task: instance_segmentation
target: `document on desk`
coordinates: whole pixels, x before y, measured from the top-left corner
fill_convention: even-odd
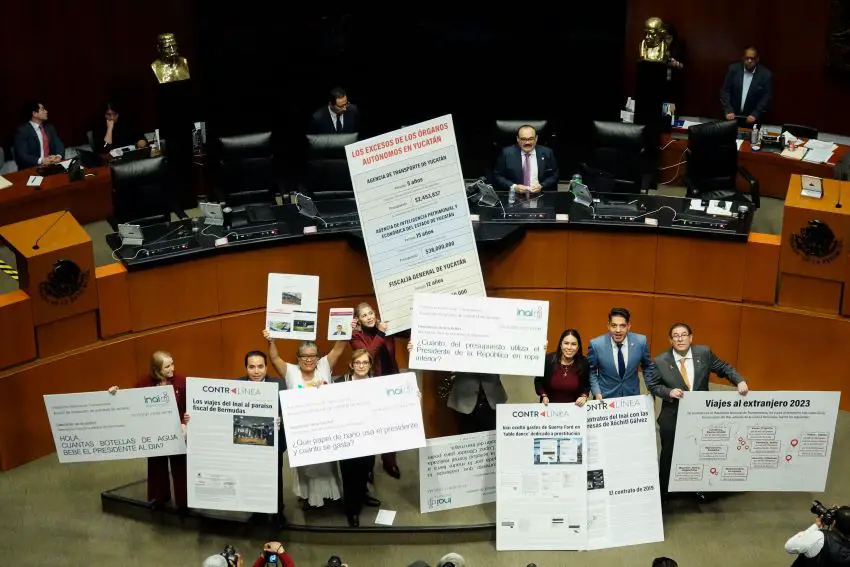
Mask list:
[[[799,146],[793,149],[789,147],[783,150],[780,154],[781,157],[790,158],[790,159],[799,160],[803,159],[810,150],[807,148]]]
[[[814,139],[808,139],[804,145],[806,147],[810,149],[817,150],[826,150],[833,151],[837,149],[838,145],[831,142]]]
[[[11,186],[13,184],[5,178],[1,176],[0,177],[0,189],[3,189]]]
[[[738,151],[740,151],[744,141],[743,139],[737,139],[736,142],[736,146]]]
[[[28,177],[27,185],[30,186],[35,187],[39,187],[41,184],[43,180],[43,176],[32,175]]]
[[[478,296],[486,296],[467,199],[451,115],[447,115],[346,146],[347,158],[380,315],[388,326],[387,335],[411,328],[413,295],[418,292]]]
[[[810,149],[807,153],[803,159],[803,161],[811,163],[825,163],[829,161],[833,155],[833,151],[829,149],[821,149]]]

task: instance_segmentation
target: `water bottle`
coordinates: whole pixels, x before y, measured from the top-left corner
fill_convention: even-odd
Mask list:
[[[515,204],[516,200],[516,194],[515,185],[511,184],[509,191],[508,200],[509,205],[511,205]]]
[[[757,149],[760,145],[760,138],[759,134],[760,134],[758,125],[754,125],[751,134],[751,145],[753,149]]]

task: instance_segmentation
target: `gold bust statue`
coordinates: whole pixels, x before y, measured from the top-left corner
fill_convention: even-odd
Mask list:
[[[640,47],[640,56],[642,60],[649,61],[666,63],[669,57],[668,50],[670,39],[664,22],[659,17],[651,17],[645,21],[644,34],[644,38],[641,42]]]
[[[152,63],[151,67],[156,76],[159,83],[166,83],[186,80],[190,78],[189,70],[187,60],[178,54],[177,43],[173,33],[166,33],[158,36],[158,50],[161,58]]]

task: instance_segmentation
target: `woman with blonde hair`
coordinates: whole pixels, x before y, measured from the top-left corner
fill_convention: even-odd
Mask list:
[[[154,508],[163,508],[167,502],[171,500],[171,482],[169,478],[169,463],[174,487],[173,505],[182,513],[187,510],[186,454],[179,455],[161,456],[148,458],[148,499]],[[165,351],[156,351],[151,356],[149,373],[138,380],[135,387],[140,388],[172,385],[179,414],[185,424],[188,418],[186,411],[186,377],[176,374],[173,356]],[[116,394],[119,390],[118,386],[113,386],[108,389],[111,394]]]

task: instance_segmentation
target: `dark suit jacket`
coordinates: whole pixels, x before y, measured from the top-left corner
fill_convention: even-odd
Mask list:
[[[645,378],[647,388],[654,396],[663,400],[659,423],[666,418],[677,414],[679,400],[669,398],[671,390],[676,388],[688,390],[674,357],[672,349],[669,349],[655,358],[655,365],[651,371],[646,373]],[[712,372],[736,385],[745,379],[731,365],[717,357],[708,346],[700,345],[692,345],[691,350],[694,366],[694,374],[692,391],[708,391],[709,376]]]
[[[133,145],[144,138],[144,136],[120,120],[116,123],[113,129],[113,144],[109,145],[104,145],[104,139],[106,131],[105,123],[102,119],[92,130],[93,136],[93,152],[98,153],[107,152],[114,148],[118,148]]]
[[[743,88],[744,67],[741,61],[730,65],[727,71],[720,93],[720,101],[724,114],[733,113],[737,115],[751,115],[760,121],[768,108],[772,98],[772,73],[764,66],[758,65],[755,72],[743,106],[741,106],[741,99]]]
[[[654,363],[649,353],[648,342],[645,335],[629,332],[624,340],[628,343],[628,357],[625,361],[626,369],[622,381],[619,376],[609,333],[590,340],[587,358],[590,369],[591,394],[602,393],[604,398],[611,398],[631,396],[640,394],[640,383],[638,373],[639,366],[643,366],[644,378],[650,373]]]
[[[279,444],[278,448],[281,453],[287,451],[287,445],[285,431],[282,422],[279,431]],[[277,384],[279,392],[287,389],[285,380],[280,378],[269,376],[267,375],[264,382]],[[244,376],[237,379],[240,381],[250,381],[250,377]],[[279,415],[282,419],[281,409],[278,400],[279,411]]]
[[[398,374],[399,370],[395,358],[395,349],[394,336],[387,336],[379,330],[375,329],[371,330],[354,329],[350,341],[351,350],[363,349],[367,350],[371,355],[373,360],[372,371],[375,376],[384,376]]]
[[[351,104],[343,116],[343,128],[342,132],[336,132],[335,120],[331,119],[329,107],[326,105],[315,111],[312,116],[309,128],[309,134],[316,134],[352,133],[359,132],[360,124],[359,110],[356,105]]]
[[[550,388],[552,377],[557,367],[560,363],[560,352],[547,353],[545,360],[544,375],[536,377],[534,381],[536,393],[540,396]],[[586,393],[590,393],[589,365],[586,358],[582,358],[575,361],[580,381],[580,391]]]
[[[452,382],[452,389],[447,402],[447,406],[457,412],[468,415],[473,412],[477,404],[479,390],[483,390],[488,403],[491,409],[496,410],[496,405],[507,402],[507,394],[498,374],[466,373],[456,373]]]
[[[19,169],[24,169],[36,167],[41,156],[41,146],[38,138],[31,124],[28,122],[17,128],[14,137],[15,160]],[[58,136],[54,127],[48,123],[44,123],[43,126],[48,138],[50,155],[60,155],[64,156],[64,146]]]
[[[513,184],[523,184],[523,175],[521,149],[517,146],[509,146],[503,149],[496,162],[494,169],[494,182],[497,190],[508,191]],[[537,145],[536,150],[538,173],[538,181],[544,190],[557,190],[559,175],[558,166],[553,151],[548,147]]]
[[[186,412],[186,379],[184,376],[175,374],[166,384],[162,384],[155,381],[150,375],[142,376],[135,385],[136,388],[152,387],[164,385],[172,385],[175,393],[175,399],[181,423]]]

